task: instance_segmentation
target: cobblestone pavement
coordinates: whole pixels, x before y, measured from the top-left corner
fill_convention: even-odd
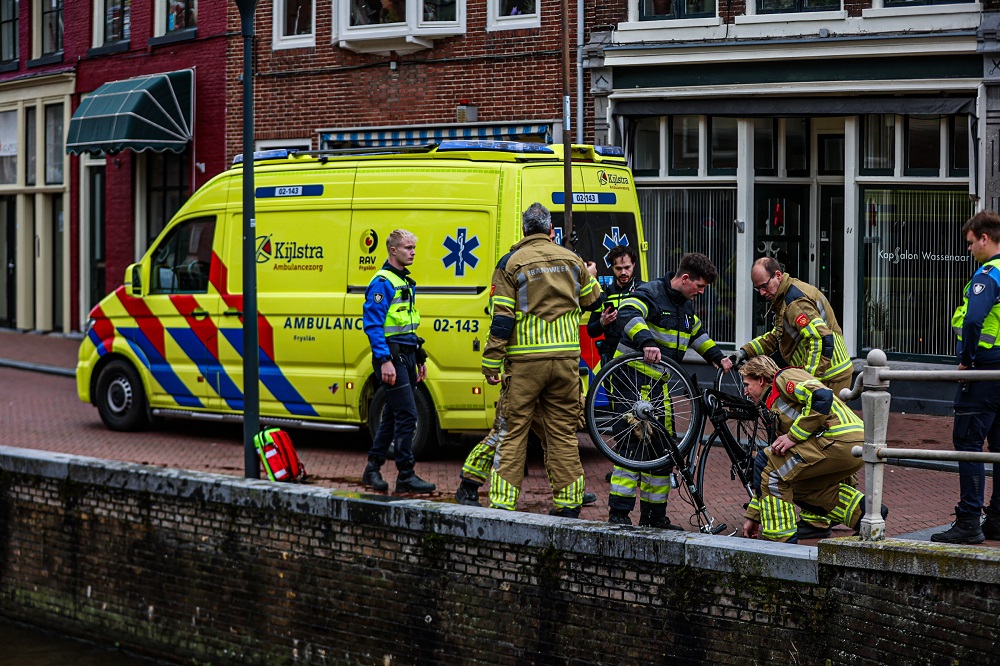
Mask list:
[[[104,428],[94,407],[78,401],[70,371],[75,367],[79,337],[25,333],[0,329],[0,418],[6,427],[3,444],[153,465],[237,475],[244,474],[241,426],[176,421],[159,423],[142,433],[115,433]],[[950,523],[958,491],[956,474],[888,465],[886,469],[884,502],[890,509],[886,534],[926,540],[931,532]],[[293,440],[310,474],[310,483],[342,490],[364,492],[359,483],[369,441],[365,433],[325,433],[314,431],[293,431]],[[951,450],[951,417],[892,413],[889,425],[889,446]],[[737,481],[730,480],[723,450],[713,452],[705,497],[714,516],[734,529],[742,525],[742,507],[747,497]],[[417,466],[418,474],[439,487],[429,498],[451,503],[464,456],[477,439],[465,436],[460,445],[440,448]],[[579,435],[588,490],[597,494],[598,504],[582,509],[582,519],[606,520],[609,485],[604,478],[612,466],[583,434]],[[543,514],[551,507],[551,500],[540,449],[531,451],[520,505],[523,510]],[[676,491],[671,494],[669,514],[673,522],[689,528],[691,511]],[[391,464],[383,468],[391,485],[396,475]],[[852,531],[839,526],[833,536],[849,536]],[[986,541],[987,546],[1000,547],[1000,542]],[[992,481],[987,479],[987,498]]]

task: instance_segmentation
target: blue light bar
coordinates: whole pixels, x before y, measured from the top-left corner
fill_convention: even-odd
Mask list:
[[[594,150],[596,154],[607,157],[624,157],[624,152],[622,147],[616,146],[594,146]]]
[[[441,142],[438,148],[438,152],[453,151],[469,151],[473,150],[509,152],[528,154],[555,154],[553,150],[544,144],[506,141],[492,141],[448,140]]]
[[[273,150],[258,151],[254,151],[253,158],[255,162],[257,161],[273,159],[287,159],[293,151],[286,149],[271,149]],[[233,165],[240,164],[243,162],[243,154],[241,153],[233,157]]]

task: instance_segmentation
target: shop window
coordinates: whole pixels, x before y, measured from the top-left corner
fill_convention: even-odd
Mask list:
[[[699,134],[700,116],[694,115],[679,115],[670,117],[669,122],[670,150],[669,175],[696,175],[699,167]]]
[[[44,109],[45,119],[45,185],[63,184],[63,176],[65,156],[65,150],[64,117],[63,104],[46,105]]]
[[[273,6],[273,49],[310,47],[315,45],[315,0],[275,0]]]
[[[786,118],[785,123],[785,167],[787,176],[810,176],[809,144],[809,122],[807,118]]]
[[[919,176],[936,176],[940,175],[941,157],[941,119],[937,116],[914,115],[904,117],[904,174]]]
[[[539,0],[487,0],[487,30],[522,29],[540,27],[540,15]]]
[[[969,176],[969,133],[968,116],[950,116],[949,121],[949,176],[964,177]]]
[[[17,116],[17,110],[0,112],[0,184],[11,185],[17,183],[17,159],[18,155]]]
[[[704,321],[714,340],[731,343],[735,341],[736,288],[738,283],[746,281],[746,275],[736,275],[736,250],[737,228],[731,222],[736,216],[736,188],[688,188],[642,187],[637,190],[645,237],[651,249],[648,258],[650,275],[642,278],[649,279],[676,270],[680,257],[687,252],[700,252],[712,257],[719,272],[719,278],[693,303],[699,317]]]
[[[659,176],[660,160],[660,118],[646,118],[636,122],[635,143],[635,155],[633,167],[633,173],[637,176]]]
[[[167,236],[163,238],[152,255],[151,270],[151,294],[191,293],[206,293],[208,289],[215,224],[215,217],[187,220],[174,227]]]
[[[39,14],[41,31],[41,56],[52,55],[63,51],[63,0],[41,0],[41,9]]]
[[[861,158],[860,171],[862,175],[893,175],[895,166],[895,124],[896,116],[892,114],[871,114],[860,117],[860,142]]]
[[[841,9],[840,0],[757,0],[756,10],[757,14],[792,13],[826,11],[837,11]]]
[[[171,152],[146,154],[146,243],[151,243],[190,195],[189,177],[190,169],[190,160],[187,150],[179,155]]]
[[[864,349],[880,348],[889,353],[905,356],[936,357],[953,360],[955,352],[955,339],[950,326],[951,315],[961,301],[963,288],[975,268],[960,230],[962,225],[975,211],[966,189],[918,188],[880,188],[862,189],[861,227],[863,231],[863,296],[860,310],[861,344]]]
[[[639,0],[639,20],[662,20],[686,18],[711,17],[716,15],[716,7],[715,0]]]
[[[18,43],[18,34],[19,24],[17,0],[0,0],[0,64],[11,63],[17,61],[19,56]]]
[[[97,4],[100,10],[97,21],[102,30],[102,37],[99,41],[98,46],[105,46],[130,41],[130,0],[98,0]]]
[[[24,139],[25,149],[25,184],[33,187],[36,183],[37,155],[37,145],[36,132],[37,124],[35,107],[25,107],[25,135]]]
[[[754,170],[756,175],[763,176],[774,176],[777,172],[777,146],[776,135],[777,123],[776,119],[766,118],[753,119],[754,160]]]
[[[711,117],[709,121],[709,174],[713,175],[728,174],[735,174],[738,166],[738,137],[737,120],[733,118]]]

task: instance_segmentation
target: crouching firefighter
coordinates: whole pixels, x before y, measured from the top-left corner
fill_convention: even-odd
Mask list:
[[[801,368],[791,367],[780,370],[769,356],[756,356],[741,368],[745,395],[759,405],[762,401],[772,413],[778,435],[773,443],[758,454],[754,472],[756,495],[745,512],[744,536],[797,544],[795,506],[828,519],[831,524],[843,524],[856,530],[864,513],[864,495],[848,483],[850,479],[864,464],[851,453],[853,446],[864,442],[864,424],[854,412],[817,378]]]
[[[398,229],[391,232],[387,240],[388,260],[375,275],[367,288],[363,310],[364,330],[369,339],[373,357],[373,369],[387,395],[362,480],[363,485],[379,492],[388,491],[388,484],[383,478],[380,470],[386,459],[390,444],[394,445],[395,462],[398,471],[395,492],[431,493],[436,486],[421,479],[414,472],[415,461],[411,446],[417,419],[414,395],[416,384],[426,378],[426,354],[421,347],[422,340],[416,333],[420,319],[415,303],[416,284],[409,276],[408,266],[413,264],[417,238],[407,230]]]

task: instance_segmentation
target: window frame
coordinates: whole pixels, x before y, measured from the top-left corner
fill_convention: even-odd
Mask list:
[[[736,175],[740,158],[739,143],[739,122],[737,118],[729,116],[707,116],[706,139],[705,143],[707,174],[712,176],[721,175]],[[716,124],[720,120],[730,120],[735,122],[735,132],[734,143],[732,150],[737,166],[731,167],[714,167],[714,157],[716,151],[713,130]]]
[[[970,173],[970,163],[972,158],[969,154],[969,139],[968,116],[956,115],[950,115],[948,119],[946,131],[947,131],[947,175],[950,177],[969,177]],[[966,155],[966,165],[964,168],[955,166],[955,150],[959,147],[956,138],[956,130],[960,120],[965,127],[964,131],[965,139],[963,147]]]
[[[44,162],[43,166],[44,180],[44,185],[49,186],[64,185],[66,180],[66,161],[65,143],[67,122],[66,113],[66,104],[62,101],[45,103],[42,107],[42,115],[44,122]],[[60,124],[57,132],[54,127],[51,136],[58,137],[56,141],[50,141],[49,110],[59,107],[59,113],[52,118],[58,118]],[[58,180],[50,179],[50,169],[55,170],[58,164]]]
[[[311,26],[309,32],[298,35],[283,35],[283,27],[285,10],[291,0],[274,0],[272,7],[272,50],[278,50],[315,47],[316,43],[316,0],[311,0]]]
[[[191,186],[192,178],[191,171],[192,161],[190,150],[186,148],[182,153],[168,151],[161,153],[147,152],[142,162],[143,171],[140,178],[135,179],[137,187],[143,187],[141,204],[143,212],[142,218],[137,218],[137,222],[141,221],[143,227],[141,236],[144,240],[146,248],[139,248],[139,257],[169,224],[172,218],[192,194]],[[176,159],[180,162],[179,166],[180,182],[174,185],[169,184],[167,169],[162,169],[160,181],[154,185],[152,181],[154,175],[151,163],[151,159]],[[154,198],[153,194],[162,194],[160,214],[167,210],[167,193],[178,193],[178,206],[174,211],[163,216],[161,228],[155,230],[151,227]]]
[[[211,253],[214,242],[214,235],[217,230],[218,220],[214,215],[202,215],[181,220],[172,227],[168,233],[150,254],[149,270],[150,274],[149,287],[149,295],[198,294],[207,293],[212,260]],[[203,258],[198,254],[195,261],[208,265],[201,269],[198,277],[203,283],[192,288],[184,289],[180,288],[180,275],[178,271],[186,261],[176,261],[180,255],[179,238],[183,232],[188,231],[188,252],[185,258],[192,256],[190,249],[191,235],[189,229],[195,225],[204,225],[211,231],[212,237],[207,245],[208,255]],[[178,283],[167,289],[160,287],[160,270],[165,264],[157,264],[157,254],[172,245],[173,267],[169,269]],[[203,247],[204,243],[198,242],[199,250]],[[193,275],[193,271],[188,271],[189,278]],[[187,265],[194,263],[187,261]]]
[[[896,154],[896,147],[898,143],[899,126],[899,114],[863,114],[858,117],[858,173],[862,176],[894,176],[898,162]],[[888,167],[865,167],[866,128],[865,119],[869,116],[893,116],[893,137],[889,152],[890,163]]]
[[[700,168],[703,149],[702,128],[706,121],[705,116],[694,114],[678,114],[668,116],[667,127],[667,135],[666,172],[668,176],[698,176]],[[674,146],[674,132],[675,120],[680,117],[690,117],[696,119],[695,144],[694,148],[695,164],[694,168],[675,168],[673,164]],[[686,153],[684,157],[690,157],[690,153]],[[690,146],[685,147],[690,150]]]
[[[96,49],[115,46],[129,43],[131,35],[131,0],[95,0],[93,4],[93,35],[92,46]],[[125,10],[121,12],[122,30],[122,35],[119,39],[110,40],[107,34],[107,14],[112,5],[117,5]]]
[[[16,64],[19,60],[19,51],[20,47],[19,38],[19,18],[20,4],[18,0],[0,0],[4,7],[10,7],[12,4],[13,16],[5,20],[0,17],[0,66],[5,65]],[[11,30],[13,45],[11,58],[3,58],[3,27],[8,24],[12,24]],[[2,16],[2,10],[0,10],[0,16]]]
[[[64,0],[34,0],[33,7],[33,27],[32,31],[33,39],[33,52],[36,60],[43,60],[39,64],[49,64],[51,58],[55,62],[60,62],[64,44],[64,28],[63,24],[64,12]],[[56,13],[58,20],[58,48],[50,51],[45,51],[45,17]],[[56,2],[58,7],[54,9],[49,6],[52,2]]]
[[[198,0],[182,0],[189,2],[194,12],[194,25],[167,30],[168,7],[171,0],[154,0],[154,11],[153,35],[149,41],[149,46],[155,46],[193,38],[197,36],[198,12]]]
[[[534,14],[518,16],[519,17],[500,16],[499,11],[499,4],[500,0],[487,0],[487,32],[506,30],[531,29],[540,27],[542,14],[541,7],[541,0],[536,0],[535,8],[536,10]]]
[[[638,0],[638,21],[678,20],[702,18],[712,18],[718,16],[718,1],[714,2],[714,11],[706,12],[687,13],[686,9],[687,5],[686,0],[675,0],[671,3],[671,13],[667,14],[645,14],[645,7],[646,4],[644,0]]]
[[[823,12],[830,12],[843,11],[843,1],[836,1],[836,7],[804,8],[803,5],[807,0],[794,0],[794,7],[790,9],[774,9],[766,10],[761,7],[764,0],[754,0],[753,5],[755,11],[755,15],[761,15],[761,16],[799,13],[804,14],[811,14]]]
[[[909,159],[911,153],[910,134],[910,127],[913,117],[924,120],[919,114],[908,114],[902,116],[902,145],[903,153],[902,172],[904,176],[927,177],[937,177],[941,176],[943,159],[947,153],[947,143],[942,147],[943,117],[937,116],[938,151],[937,168],[924,167],[910,168]],[[946,142],[947,137],[943,137]]]

